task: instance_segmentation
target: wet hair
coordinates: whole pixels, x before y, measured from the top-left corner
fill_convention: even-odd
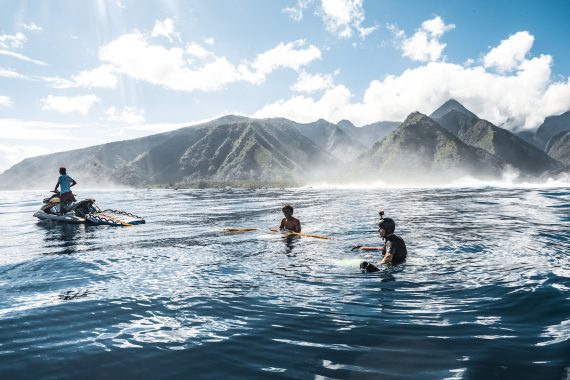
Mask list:
[[[378,226],[386,231],[386,235],[390,235],[390,234],[394,233],[396,225],[395,224],[394,220],[390,218],[383,218],[378,224]]]
[[[291,213],[292,215],[293,213],[293,207],[290,205],[285,205],[282,209],[283,213],[285,210],[289,210]]]
[[[66,168],[64,167],[60,167],[59,170],[60,175],[66,175]]]

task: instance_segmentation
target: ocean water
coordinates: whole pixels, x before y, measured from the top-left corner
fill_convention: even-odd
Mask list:
[[[0,192],[0,379],[171,379],[175,378],[410,379],[570,379],[570,188],[507,188],[479,187],[439,189],[277,189],[77,191],[76,197],[96,197],[99,207],[121,209],[145,217],[148,224],[130,227],[68,225],[40,222],[31,216],[47,192]],[[381,207],[398,223],[396,232],[406,240],[409,256],[406,265],[377,273],[361,274],[359,262],[379,259],[349,250],[352,244],[381,245],[375,224]],[[336,237],[336,241],[304,237],[288,238],[267,231],[280,223],[282,205],[292,203],[305,231]],[[222,233],[223,227],[257,227],[259,231],[233,234]]]

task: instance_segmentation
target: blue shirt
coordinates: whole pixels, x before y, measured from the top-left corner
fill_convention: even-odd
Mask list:
[[[69,192],[71,192],[71,183],[73,180],[70,176],[66,175],[60,175],[58,179],[58,182],[60,186],[60,193],[63,194]]]

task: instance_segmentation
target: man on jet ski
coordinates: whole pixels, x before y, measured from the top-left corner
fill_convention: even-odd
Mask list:
[[[57,182],[55,187],[54,192],[58,192],[58,185],[61,189],[60,194],[60,215],[64,215],[65,208],[71,203],[76,201],[70,188],[77,184],[77,182],[69,176],[67,175],[65,167],[61,167],[59,170],[60,175]]]

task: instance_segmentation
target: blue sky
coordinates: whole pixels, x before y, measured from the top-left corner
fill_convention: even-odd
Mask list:
[[[546,116],[570,110],[570,52],[568,47],[570,3],[566,1],[364,1],[360,0],[222,1],[68,1],[0,1],[0,172],[25,157],[143,136],[173,129],[231,113],[257,117],[284,117],[303,122],[324,118],[334,122],[347,118],[359,126],[381,120],[402,120],[413,111],[429,113],[453,96],[480,116],[508,129],[536,128]]]

